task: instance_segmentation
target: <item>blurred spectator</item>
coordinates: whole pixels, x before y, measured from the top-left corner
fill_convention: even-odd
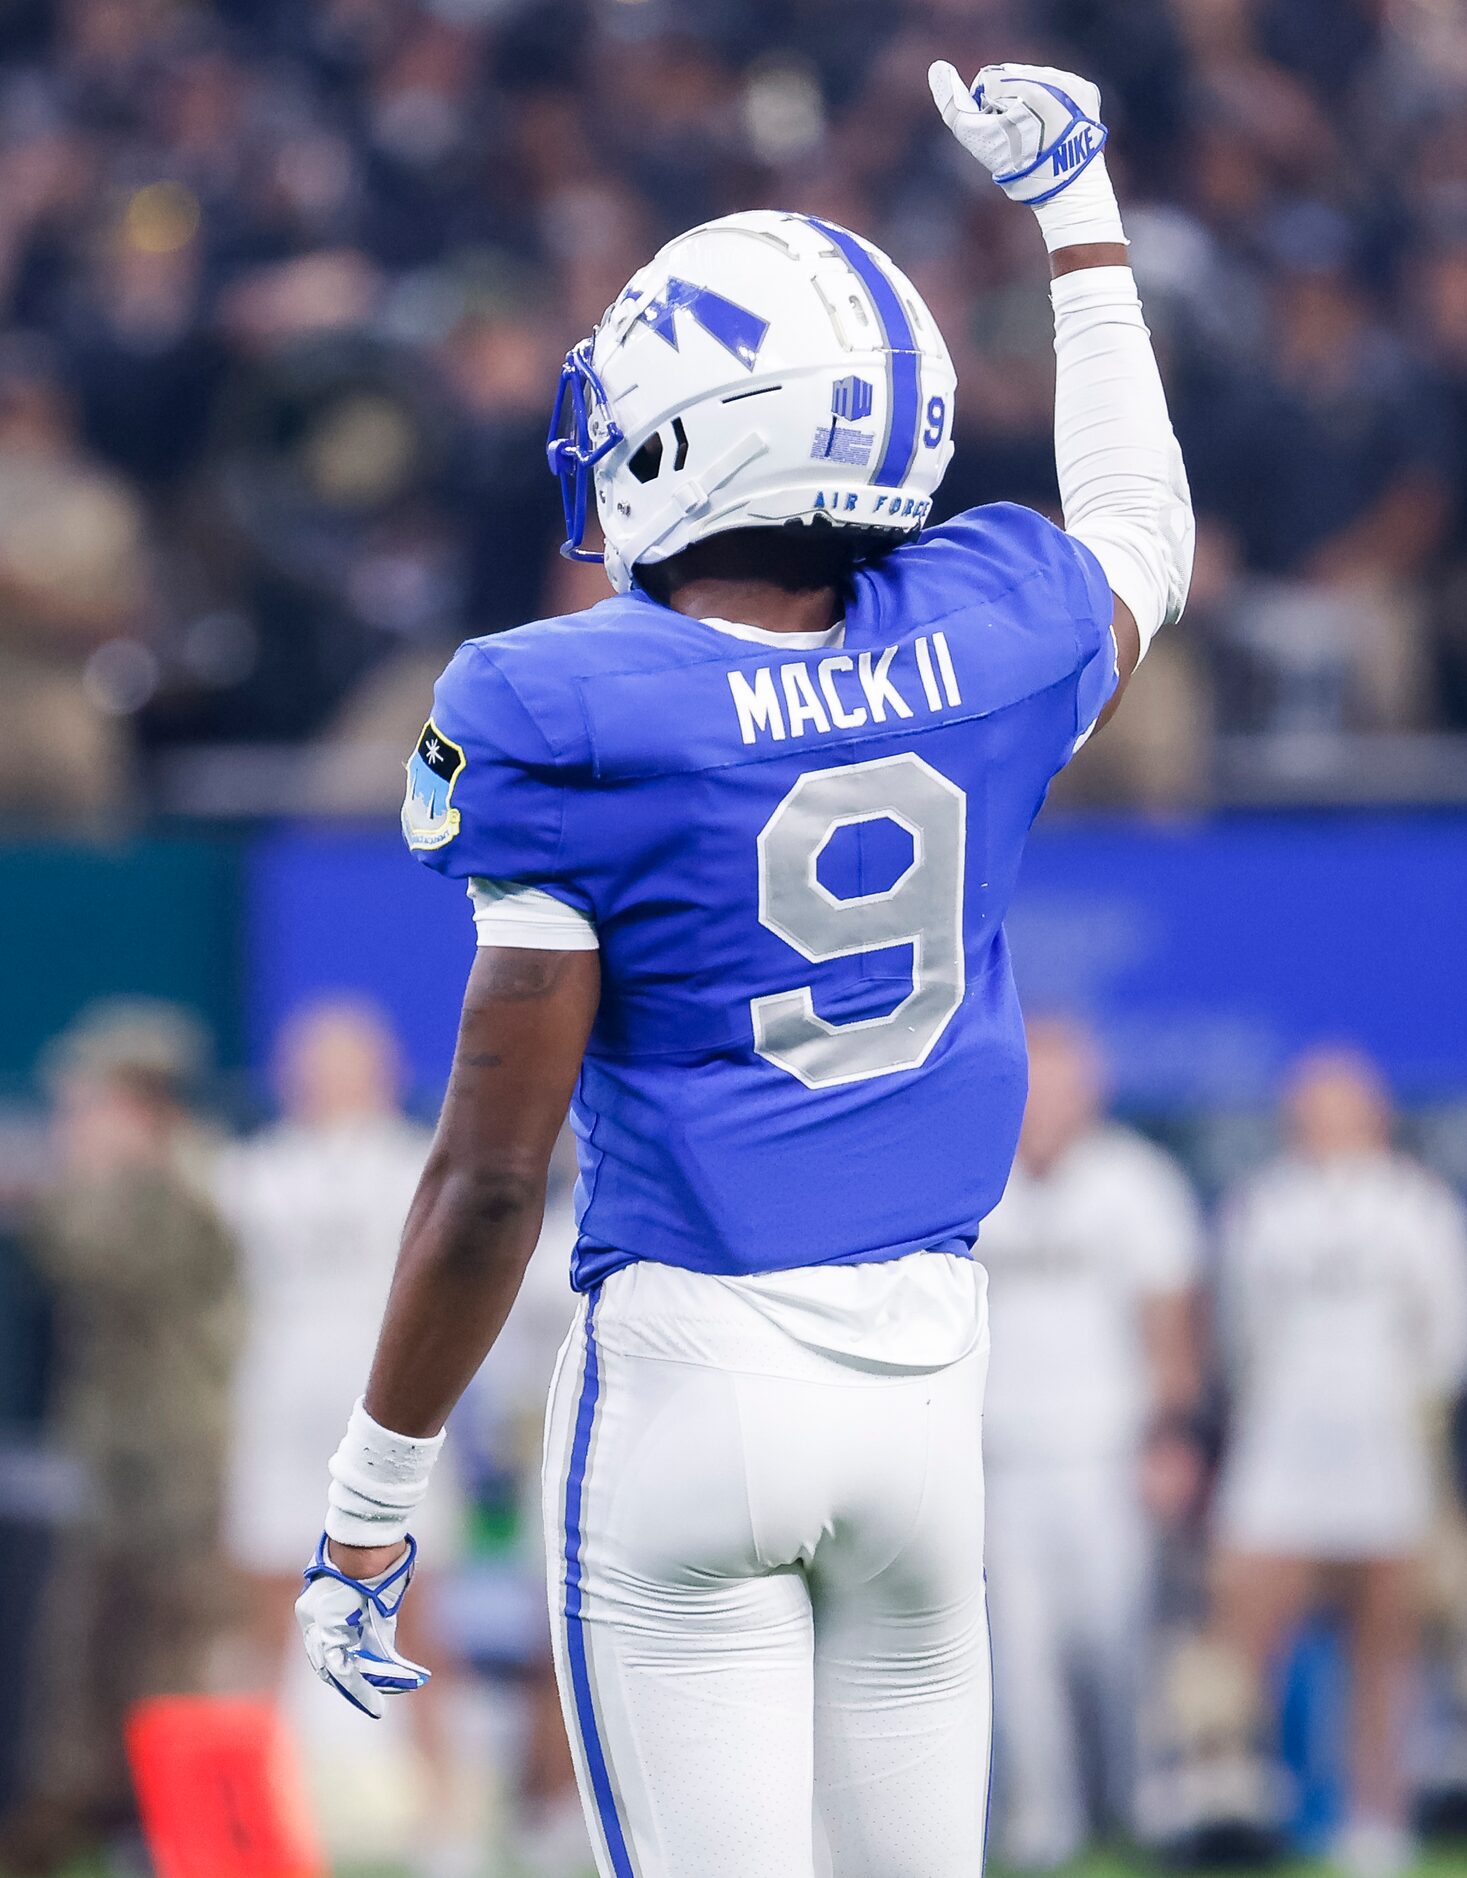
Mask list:
[[[250,1586],[254,1673],[273,1692],[300,1665],[293,1611],[302,1572],[324,1521],[327,1469],[353,1403],[365,1385],[401,1232],[432,1137],[400,1110],[401,1066],[395,1041],[375,1007],[338,999],[303,1007],[284,1029],[275,1054],[282,1120],[231,1151],[221,1167],[221,1201],[239,1237],[246,1285],[247,1327],[236,1392],[227,1517],[228,1547]],[[433,1661],[434,1682],[407,1710],[429,1778],[419,1837],[451,1831],[452,1753],[448,1715],[453,1669],[435,1629],[436,1577],[457,1561],[460,1508],[451,1464],[413,1526],[426,1562],[404,1616],[403,1647]]]
[[[1029,1022],[1030,1092],[1017,1161],[1003,1200],[983,1226],[980,1253],[990,1278],[992,1354],[985,1408],[986,1544],[994,1624],[996,1715],[996,1841],[1005,1860],[1027,1869],[1054,1869],[1079,1853],[1089,1839],[1091,1776],[1099,1775],[1106,1824],[1127,1831],[1132,1823],[1141,1638],[1148,1627],[1155,1527],[1173,1523],[1191,1509],[1200,1466],[1192,1426],[1201,1382],[1192,1300],[1200,1248],[1200,1216],[1183,1174],[1160,1150],[1105,1118],[1100,1061],[1094,1039],[1069,1024],[1050,1019]]]
[[[91,457],[77,436],[75,415],[57,382],[57,361],[37,342],[0,345],[0,812],[38,827],[96,820],[121,806],[130,775],[122,721],[152,690],[155,658],[145,638],[148,571],[145,515],[136,491]]]
[[[698,217],[774,204],[835,215],[893,249],[939,311],[962,381],[948,506],[1002,497],[1053,505],[1045,268],[1031,229],[956,163],[926,96],[924,62],[938,52],[974,66],[995,49],[1092,70],[1105,88],[1142,281],[1160,331],[1202,518],[1229,570],[1154,684],[1147,736],[1089,767],[1088,793],[1186,805],[1213,787],[1213,732],[1333,738],[1351,730],[1467,722],[1456,601],[1463,575],[1461,353],[1451,274],[1467,201],[1467,29],[1447,0],[1135,0],[1123,10],[1077,0],[769,6],[619,5],[610,0],[325,0],[319,5],[16,0],[0,12],[0,330],[47,335],[48,467],[7,497],[0,461],[0,653],[98,760],[44,771],[56,813],[82,818],[121,789],[173,805],[379,807],[429,672],[461,637],[533,618],[566,591],[549,565],[559,509],[540,449],[557,360],[661,240]],[[9,572],[4,512],[38,512],[77,519],[10,536],[60,544]],[[5,739],[22,791],[43,753]],[[302,786],[289,750],[321,739],[327,747]],[[241,766],[240,745],[283,745],[277,761]]]
[[[1259,1708],[1267,1674],[1298,1625],[1328,1602],[1344,1609],[1350,1664],[1350,1792],[1339,1862],[1365,1878],[1403,1870],[1410,1860],[1404,1740],[1419,1662],[1419,1568],[1441,1492],[1444,1410],[1467,1373],[1467,1223],[1455,1194],[1393,1146],[1390,1100],[1372,1064],[1350,1051],[1322,1051],[1296,1064],[1284,1098],[1285,1153],[1230,1200],[1222,1238],[1221,1321],[1231,1402],[1231,1432],[1216,1504],[1216,1621],[1220,1637],[1248,1671]]]
[[[552,1664],[551,1640],[544,1596],[545,1539],[541,1481],[545,1412],[554,1368],[574,1315],[575,1300],[569,1284],[569,1263],[576,1236],[573,1198],[576,1170],[573,1135],[567,1126],[558,1142],[552,1161],[544,1222],[516,1302],[473,1388],[469,1406],[483,1447],[494,1456],[499,1472],[511,1474],[520,1569],[532,1582],[533,1635],[527,1640],[523,1747],[516,1773],[512,1829],[516,1862],[532,1878],[583,1878],[593,1863]]]
[[[1416,284],[1419,318],[1437,364],[1444,375],[1447,417],[1463,447],[1467,450],[1467,236],[1436,251],[1423,261]],[[1443,712],[1454,725],[1467,728],[1467,475],[1457,477],[1448,541],[1434,592],[1436,679],[1441,689]]]
[[[1232,635],[1240,657],[1251,669],[1255,722],[1309,730],[1408,726],[1429,717],[1421,580],[1447,536],[1457,472],[1456,441],[1439,385],[1383,325],[1339,249],[1352,238],[1349,223],[1324,209],[1298,212],[1278,233],[1290,256],[1272,295],[1269,362],[1234,384],[1229,408],[1209,413],[1210,438],[1196,449],[1199,480],[1226,509],[1253,578],[1235,596]],[[1311,267],[1300,264],[1312,244],[1320,250]]]
[[[203,1057],[203,1040],[191,1019],[173,1008],[138,1003],[96,1007],[56,1041],[48,1068],[55,1105],[53,1184],[38,1212],[31,1241],[35,1262],[55,1292],[59,1342],[52,1424],[55,1440],[84,1472],[84,1503],[53,1564],[33,1653],[34,1721],[26,1742],[33,1760],[28,1798],[3,1828],[0,1864],[24,1874],[54,1871],[130,1823],[132,1803],[123,1747],[123,1722],[133,1702],[152,1694],[196,1692],[205,1686],[209,1654],[227,1610],[219,1531],[238,1320],[235,1245],[205,1189],[209,1150],[186,1104]]]
[[[282,1652],[295,1647],[293,1612],[300,1574],[324,1518],[327,1461],[335,1449],[352,1403],[364,1387],[403,1225],[432,1137],[399,1109],[401,1068],[394,1041],[374,1007],[332,1000],[302,1008],[284,1029],[275,1054],[282,1120],[229,1151],[221,1165],[220,1198],[240,1240],[247,1306],[247,1330],[238,1374],[227,1527],[230,1552],[253,1581],[259,1645],[266,1681],[273,1682]],[[452,1549],[453,1499],[450,1481],[429,1514]]]

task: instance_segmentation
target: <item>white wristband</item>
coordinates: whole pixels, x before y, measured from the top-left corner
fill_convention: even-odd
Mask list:
[[[1034,206],[1034,212],[1050,254],[1064,247],[1098,244],[1126,243],[1119,207],[1102,152],[1069,185],[1048,200]]]
[[[446,1430],[431,1438],[408,1438],[381,1427],[367,1412],[360,1398],[353,1409],[344,1438],[330,1462],[331,1481],[325,1529],[329,1538],[343,1545],[371,1547],[397,1543],[405,1536],[411,1516],[427,1492],[431,1470],[446,1438]]]

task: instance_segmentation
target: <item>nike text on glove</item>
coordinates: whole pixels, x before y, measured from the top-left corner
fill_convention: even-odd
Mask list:
[[[1062,246],[1125,241],[1124,232],[1102,153],[1109,133],[1100,119],[1100,90],[1088,80],[1054,68],[1007,64],[986,66],[968,88],[950,63],[937,62],[929,70],[929,85],[942,117],[954,136],[988,171],[1009,197],[1034,209],[1051,251]]]
[[[408,1535],[406,1555],[386,1572],[370,1580],[353,1580],[330,1561],[327,1536],[323,1534],[304,1576],[305,1587],[295,1607],[308,1659],[319,1677],[355,1707],[375,1720],[384,1716],[386,1696],[410,1693],[424,1686],[431,1672],[401,1655],[394,1644],[397,1618],[418,1558],[416,1541]]]

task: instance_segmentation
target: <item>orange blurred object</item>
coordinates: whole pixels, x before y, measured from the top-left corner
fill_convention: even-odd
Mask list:
[[[298,1773],[299,1761],[279,1715],[270,1704],[258,1700],[202,1697],[162,1697],[136,1704],[127,1723],[127,1746],[143,1826],[158,1878],[328,1878]]]

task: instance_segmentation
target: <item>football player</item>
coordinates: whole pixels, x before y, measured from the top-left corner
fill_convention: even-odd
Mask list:
[[[990,1725],[979,1438],[987,1327],[975,1236],[1008,1177],[1024,1101],[1025,1055],[1002,923],[1027,832],[1053,776],[1114,704],[1156,631],[1182,612],[1193,550],[1189,496],[1105,164],[1097,88],[1047,67],[989,66],[971,87],[940,63],[930,84],[947,126],[1012,199],[1033,209],[1051,254],[1058,368],[1056,442],[1066,529],[1006,504],[923,527],[953,446],[954,374],[942,337],[912,283],[871,243],[815,216],[766,212],[728,216],[669,242],[567,359],[550,446],[577,555],[593,489],[614,596],[584,612],[464,645],[444,675],[409,773],[404,830],[425,862],[467,882],[480,939],[436,1143],[410,1217],[372,1373],[333,1462],[328,1521],[298,1608],[312,1662],[367,1713],[423,1678],[392,1641],[415,1550],[407,1533],[453,1405],[504,1322],[537,1232],[549,1153],[568,1103],[581,1150],[574,1284],[584,1301],[552,1385],[545,1448],[545,1508],[559,1683],[601,1871],[609,1878],[800,1878],[828,1855],[843,1878],[971,1878],[982,1857]]]
[[[1437,1432],[1467,1373],[1467,1221],[1455,1192],[1394,1146],[1390,1095],[1376,1066],[1353,1050],[1317,1049],[1294,1064],[1285,1092],[1283,1153],[1231,1194],[1224,1209],[1219,1262],[1219,1309],[1231,1396],[1231,1426],[1216,1502],[1215,1629],[1254,1699],[1240,1713],[1266,1711],[1270,1675],[1289,1637],[1320,1608],[1342,1607],[1349,1694],[1347,1812],[1330,1852],[1337,1869],[1382,1878],[1414,1865],[1406,1742],[1421,1649],[1420,1574],[1442,1508]]]
[[[1016,1162],[1003,1199],[982,1225],[993,1338],[984,1427],[989,1578],[995,1637],[998,1763],[995,1829],[1004,1863],[1027,1870],[1053,1870],[1078,1856],[1098,1824],[1133,1830],[1137,1712],[1145,1668],[1137,1642],[1151,1629],[1156,1544],[1166,1527],[1179,1525],[1199,1495],[1202,1462],[1195,1431],[1202,1376],[1194,1294],[1203,1252],[1202,1220],[1183,1173],[1159,1148],[1106,1117],[1103,1066],[1093,1037],[1069,1021],[1029,1016],[1030,1091]]]

